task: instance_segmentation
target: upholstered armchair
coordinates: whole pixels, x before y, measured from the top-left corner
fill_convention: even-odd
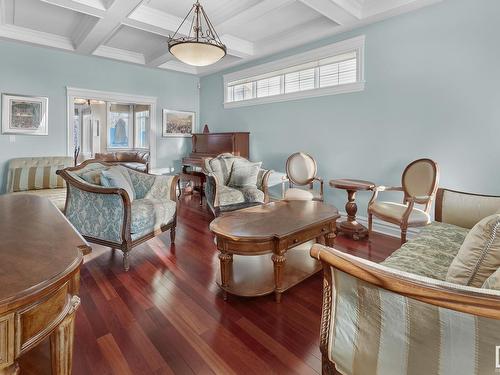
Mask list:
[[[317,164],[314,158],[308,154],[302,152],[298,152],[290,155],[286,162],[286,170],[287,178],[289,181],[289,187],[285,194],[285,199],[290,200],[310,200],[323,201],[323,186],[324,184],[322,179],[317,176]],[[320,187],[319,191],[314,189],[314,182],[320,183]]]
[[[372,197],[368,205],[368,214],[369,234],[372,230],[373,216],[393,224],[398,225],[401,229],[401,243],[407,242],[406,241],[408,227],[420,227],[429,224],[431,221],[429,212],[431,208],[438,186],[439,176],[439,171],[437,163],[429,159],[419,159],[409,164],[404,171],[402,177],[402,187],[394,187],[376,186]],[[377,201],[378,193],[387,191],[401,191],[404,195],[402,204],[393,202]],[[415,204],[424,205],[423,209],[416,208]]]
[[[123,188],[103,186],[102,177],[102,172],[109,169],[113,165],[93,160],[89,160],[76,167],[63,169],[57,172],[67,183],[67,196],[65,214],[74,227],[90,242],[123,250],[123,266],[126,272],[129,268],[129,254],[132,248],[165,231],[170,230],[171,243],[175,241],[177,202],[176,188],[178,176],[160,176],[152,175],[126,168],[120,167],[128,176],[131,183],[134,197]]]
[[[266,203],[269,201],[268,186],[268,179],[272,171],[260,168],[260,163],[253,163],[241,157],[226,153],[211,159],[206,159],[204,171],[207,175],[207,179],[205,193],[208,205],[216,217],[223,212],[258,204]],[[250,174],[256,173],[254,180],[248,175],[249,181],[240,181],[245,180],[245,176],[239,176],[240,184],[235,178],[237,173],[245,173],[246,170]],[[238,166],[238,172],[234,170]]]

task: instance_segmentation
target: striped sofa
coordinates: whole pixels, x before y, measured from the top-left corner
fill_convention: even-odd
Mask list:
[[[323,355],[323,374],[364,375],[482,375],[500,373],[500,291],[462,286],[443,281],[447,269],[469,229],[481,219],[497,211],[500,207],[500,197],[475,195],[440,189],[436,201],[436,224],[429,226],[418,236],[404,245],[381,265],[343,253],[334,249],[315,244],[311,250],[311,255],[322,261],[324,269],[324,284],[320,347]]]
[[[33,194],[47,198],[53,203],[62,211],[64,209],[66,198],[66,185],[64,180],[56,174],[57,170],[66,168],[73,165],[73,157],[60,156],[49,156],[45,157],[32,157],[11,159],[8,164],[6,192],[12,194]]]

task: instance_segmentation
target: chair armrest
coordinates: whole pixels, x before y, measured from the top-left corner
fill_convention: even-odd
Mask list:
[[[379,192],[394,191],[403,191],[403,188],[401,187],[389,187],[381,185],[380,186],[376,186],[370,190],[374,191],[373,192],[373,194],[368,204],[368,208],[376,201]]]
[[[312,180],[320,183],[320,195],[321,199],[323,199],[324,193],[324,180],[320,177],[316,177]]]

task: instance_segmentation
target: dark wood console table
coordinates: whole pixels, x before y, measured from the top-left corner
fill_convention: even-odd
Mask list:
[[[0,374],[19,374],[17,359],[49,336],[50,338],[52,374],[64,375],[72,373],[72,353],[75,312],[81,302],[78,296],[79,290],[80,268],[84,253],[90,253],[90,247],[61,213],[48,199],[30,195],[5,195],[0,197],[0,232],[2,237],[0,247]]]

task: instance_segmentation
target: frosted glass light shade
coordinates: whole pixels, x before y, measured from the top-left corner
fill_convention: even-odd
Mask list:
[[[226,55],[226,51],[221,47],[209,43],[197,42],[181,42],[170,46],[170,52],[179,60],[189,65],[196,66],[207,66],[215,63],[221,59]]]

